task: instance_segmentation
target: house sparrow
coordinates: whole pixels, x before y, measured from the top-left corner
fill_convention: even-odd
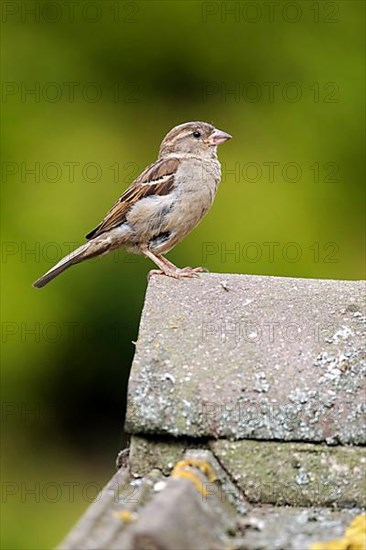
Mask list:
[[[178,268],[163,256],[185,237],[200,221],[212,205],[221,176],[221,167],[217,157],[217,146],[231,138],[229,134],[217,129],[210,124],[202,122],[188,122],[175,127],[166,135],[161,144],[157,161],[147,167],[122,195],[99,225],[85,236],[89,241],[65,257],[44,275],[32,284],[36,287],[41,288],[69,267],[88,259],[108,253],[123,245],[129,252],[142,254],[151,259],[160,269],[149,272],[161,274],[176,278],[191,277],[206,270],[202,268]]]

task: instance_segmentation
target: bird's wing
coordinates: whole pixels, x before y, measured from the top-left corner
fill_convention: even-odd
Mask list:
[[[157,195],[161,196],[166,195],[171,191],[174,185],[174,177],[179,165],[179,159],[175,158],[161,159],[150,165],[146,168],[122,195],[109,211],[102,222],[94,229],[85,236],[89,240],[95,238],[101,234],[118,226],[126,221],[126,215],[133,205],[139,200],[148,196]]]

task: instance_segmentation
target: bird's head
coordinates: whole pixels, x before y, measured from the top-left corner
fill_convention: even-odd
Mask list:
[[[171,154],[183,155],[186,154],[191,154],[195,156],[215,156],[218,145],[225,142],[233,136],[223,131],[216,129],[213,125],[203,122],[197,121],[185,123],[175,127],[167,134],[162,142],[159,153],[159,157]]]

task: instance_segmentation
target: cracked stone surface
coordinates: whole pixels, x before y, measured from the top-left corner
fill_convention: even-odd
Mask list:
[[[192,449],[199,449],[202,456],[207,448],[213,452],[213,460],[217,461],[250,504],[269,504],[278,506],[313,507],[366,507],[366,448],[357,446],[329,446],[323,444],[271,442],[250,440],[230,441],[224,439],[207,441],[198,447],[194,440],[188,441],[131,436],[130,468],[133,475],[142,476],[155,468],[168,475],[174,464],[190,453]]]
[[[310,550],[312,544],[321,540],[325,541],[341,537],[348,524],[361,510],[332,510],[321,508],[314,508],[310,509],[264,506],[253,510],[248,518],[243,517],[239,523],[243,526],[243,534],[241,540],[238,536],[235,547],[236,550]],[[347,548],[346,544],[337,548]]]
[[[232,478],[251,503],[273,504],[278,506],[289,505],[297,507],[312,506],[324,506],[344,508],[366,507],[366,479],[365,475],[366,457],[365,449],[361,447],[342,446],[332,447],[317,444],[265,442],[250,441],[232,442],[220,440],[211,443],[210,448],[223,467],[230,472]]]
[[[365,444],[366,355],[365,350],[365,283],[361,281],[339,281],[222,274],[204,274],[194,279],[178,280],[155,276],[149,282],[129,385],[126,430],[131,433],[217,438],[323,442],[330,444]]]

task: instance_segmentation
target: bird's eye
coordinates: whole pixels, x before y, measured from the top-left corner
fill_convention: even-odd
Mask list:
[[[197,131],[194,131],[192,135],[196,138],[197,138],[197,139],[201,137],[201,132],[200,132],[196,130]]]

